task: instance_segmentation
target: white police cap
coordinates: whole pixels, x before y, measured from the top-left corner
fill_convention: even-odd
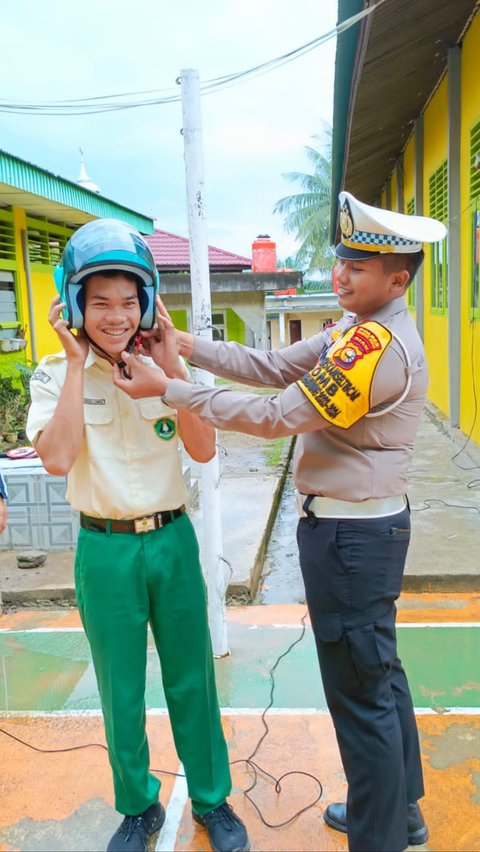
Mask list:
[[[443,223],[430,217],[403,214],[371,206],[361,202],[348,192],[343,191],[339,194],[341,242],[336,247],[336,255],[342,260],[363,260],[385,253],[416,253],[421,251],[423,242],[434,243],[441,240],[446,236],[447,230]]]

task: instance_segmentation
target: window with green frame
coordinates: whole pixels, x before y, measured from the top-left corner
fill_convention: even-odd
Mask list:
[[[480,202],[480,120],[471,128],[470,141],[470,200],[472,212],[472,271],[470,305],[474,318],[480,318]]]
[[[445,313],[448,307],[448,244],[446,239],[432,245],[431,250],[432,263],[431,268],[432,279],[431,284],[431,308],[433,313]],[[430,215],[446,224],[448,215],[448,187],[447,160],[429,177],[429,209]]]
[[[1,207],[0,212],[0,338],[14,335],[14,330],[18,325],[19,319],[15,278],[17,264],[16,257],[13,215],[11,208]]]
[[[407,304],[410,309],[414,310],[416,305],[416,279],[414,278],[411,282],[406,292]],[[406,207],[406,213],[409,215],[415,215],[415,203],[414,196],[408,200]]]
[[[64,248],[69,238],[73,233],[73,229],[69,228],[44,220],[29,216],[27,219],[27,234],[29,257],[31,264],[54,266],[59,263]]]

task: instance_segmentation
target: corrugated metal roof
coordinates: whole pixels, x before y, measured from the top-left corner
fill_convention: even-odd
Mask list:
[[[148,236],[147,240],[154,256],[157,267],[160,271],[188,271],[190,267],[190,259],[189,240],[184,237],[161,230],[156,229],[153,234]],[[226,271],[233,272],[251,268],[252,262],[251,258],[247,258],[215,247],[208,246],[209,268],[216,272]]]
[[[0,204],[20,207],[35,215],[74,226],[79,226],[92,219],[102,217],[111,217],[120,219],[145,234],[153,233],[154,219],[110,200],[75,183],[10,154],[0,150]]]
[[[332,188],[336,198],[340,188],[345,188],[364,201],[376,204],[388,178],[412,131],[413,122],[423,111],[446,69],[448,49],[458,43],[477,3],[473,0],[388,0],[364,20],[358,43],[357,55],[350,82],[350,100],[347,120],[334,110],[334,136],[344,134],[345,150],[343,156],[339,147],[333,154],[342,157],[342,169],[337,169],[338,183]],[[340,38],[337,45],[335,88],[339,85],[340,72],[351,60]]]

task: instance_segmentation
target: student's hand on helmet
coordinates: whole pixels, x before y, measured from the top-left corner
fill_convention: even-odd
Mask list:
[[[123,370],[116,362],[113,366],[114,373],[113,378],[113,383],[133,399],[137,399],[155,396],[160,396],[165,393],[170,379],[160,371],[151,367],[135,354],[130,354],[124,350],[121,357],[125,366]],[[126,377],[125,372],[130,376]]]
[[[177,332],[169,315],[161,299],[157,296],[157,322],[154,328],[148,331],[142,331],[142,343],[139,349],[140,353],[152,357],[156,364],[161,367],[169,378],[179,378],[188,380],[188,374],[182,360],[179,356],[179,347],[177,341]]]
[[[48,319],[56,333],[65,351],[69,363],[77,362],[81,364],[85,362],[88,352],[88,341],[80,334],[74,335],[69,329],[68,322],[60,316],[62,310],[66,307],[66,303],[62,302],[60,296],[56,295],[51,303]]]

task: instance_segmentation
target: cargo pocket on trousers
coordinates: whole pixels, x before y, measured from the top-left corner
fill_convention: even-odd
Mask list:
[[[339,615],[334,613],[329,613],[322,616],[317,616],[315,627],[317,635],[322,642],[329,643],[338,642],[342,635],[342,623]]]
[[[383,680],[390,670],[391,662],[382,660],[378,646],[375,625],[371,623],[363,626],[346,629],[345,634],[353,665],[362,689],[367,690],[373,687],[375,683]]]

